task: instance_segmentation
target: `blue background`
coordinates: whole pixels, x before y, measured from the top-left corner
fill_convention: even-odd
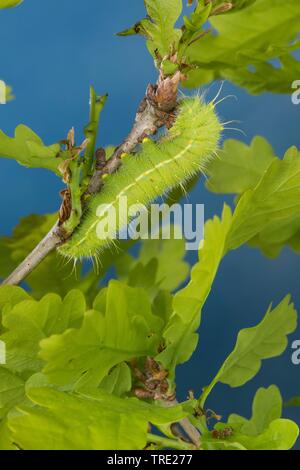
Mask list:
[[[27,0],[17,9],[1,11],[0,45],[0,77],[13,86],[17,100],[0,107],[0,128],[11,135],[16,125],[23,123],[31,127],[49,144],[64,138],[72,125],[76,128],[78,142],[82,137],[81,131],[88,118],[89,85],[93,84],[99,93],[109,93],[109,99],[103,115],[100,140],[101,145],[120,143],[129,130],[138,104],[148,83],[156,80],[156,70],[141,38],[120,38],[113,35],[144,16],[143,0],[84,0]],[[300,311],[299,272],[299,258],[287,249],[274,261],[267,260],[257,251],[245,247],[236,252],[229,254],[222,264],[210,298],[205,307],[198,351],[187,365],[180,367],[178,374],[178,396],[183,400],[191,388],[199,395],[202,386],[208,383],[234,345],[237,333],[242,328],[255,325],[262,317],[271,301],[279,302],[289,291]],[[242,121],[241,126],[247,137],[229,131],[226,137],[237,138],[250,142],[253,136],[260,134],[267,137],[280,157],[291,144],[300,145],[299,122],[300,107],[291,104],[291,97],[266,94],[255,98],[226,82],[223,95],[234,93],[239,101],[228,100],[220,105],[219,111],[225,120],[236,119]],[[58,194],[61,184],[56,177],[43,170],[27,170],[10,161],[0,160],[0,191],[1,211],[0,234],[10,234],[20,217],[33,213],[41,214],[56,211],[60,201]],[[208,403],[215,411],[225,416],[231,411],[249,416],[252,398],[258,386],[267,386],[274,383],[280,387],[285,399],[300,393],[300,368],[291,364],[291,344],[293,339],[300,339],[300,329],[289,338],[289,347],[282,357],[265,362],[259,374],[245,387],[234,389],[219,384]],[[205,204],[207,218],[221,211],[224,198],[207,193],[201,181],[192,194],[192,201]],[[285,410],[285,415],[292,417],[300,424],[300,409]],[[213,85],[212,96],[216,93],[218,85]]]

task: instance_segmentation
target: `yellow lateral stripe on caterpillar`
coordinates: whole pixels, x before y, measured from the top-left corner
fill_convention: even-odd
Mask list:
[[[100,211],[97,211],[97,220],[90,226],[88,231],[82,239],[78,242],[77,247],[81,244],[87,239],[90,232],[95,229],[96,225],[97,225],[100,218],[105,215],[108,210],[116,204],[117,204],[120,199],[127,194],[130,189],[134,187],[137,183],[157,170],[162,167],[168,164],[177,159],[181,158],[192,146],[192,142],[187,145],[187,146],[184,150],[174,157],[168,160],[155,165],[150,169],[146,171],[139,176],[131,183],[120,192],[117,196],[114,201],[113,201]],[[108,176],[107,174],[103,176]]]
[[[95,256],[112,243],[115,237],[113,233],[111,238],[99,239],[96,232],[97,226],[109,208],[114,208],[117,216],[117,233],[126,228],[127,214],[121,214],[118,202],[123,196],[127,197],[127,207],[138,203],[147,206],[158,197],[163,195],[175,187],[183,184],[197,173],[204,171],[208,159],[215,155],[223,127],[216,114],[213,103],[205,104],[201,97],[184,98],[180,104],[176,121],[172,128],[156,143],[149,139],[144,139],[140,150],[136,155],[125,158],[119,171],[105,181],[105,185],[101,192],[90,201],[81,223],[69,241],[58,250],[64,255],[74,258]]]

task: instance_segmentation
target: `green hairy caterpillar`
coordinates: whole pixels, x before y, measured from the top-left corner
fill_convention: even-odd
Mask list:
[[[69,258],[94,257],[101,253],[105,248],[114,243],[115,232],[100,240],[97,234],[97,225],[107,212],[108,208],[114,208],[117,215],[117,224],[116,228],[118,233],[127,226],[128,220],[127,214],[122,213],[119,202],[126,195],[128,207],[138,203],[148,207],[151,202],[178,186],[183,185],[196,174],[204,172],[208,160],[216,154],[223,126],[216,114],[214,101],[206,104],[201,96],[181,99],[178,109],[178,113],[174,124],[168,132],[156,142],[146,138],[136,156],[125,155],[121,168],[114,174],[107,176],[103,190],[90,201],[82,222],[68,242],[60,248],[60,253]]]

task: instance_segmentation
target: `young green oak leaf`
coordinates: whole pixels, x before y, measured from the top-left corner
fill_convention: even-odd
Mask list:
[[[274,59],[279,61],[280,66],[276,67],[276,62],[269,61],[259,61],[253,60],[253,64],[247,67],[243,66],[236,69],[227,69],[224,73],[224,78],[232,82],[236,85],[247,90],[256,95],[264,92],[279,93],[291,93],[291,85],[300,73],[300,61],[284,48],[283,47],[282,52],[277,51],[277,57]],[[295,49],[299,51],[300,42],[298,40],[291,49]],[[275,52],[273,54],[275,57]]]
[[[288,246],[299,254],[300,250],[300,210],[298,203],[300,179],[299,175],[300,167],[300,152],[295,148],[291,148],[286,154],[283,161],[279,161],[270,167],[270,173],[273,168],[274,181],[273,185],[274,189],[274,193],[266,192],[268,198],[265,202],[265,207],[270,203],[270,208],[266,214],[267,218],[260,231],[254,235],[249,242],[252,247],[259,248],[267,256],[274,258],[279,255],[284,246]],[[271,188],[270,183],[266,183],[269,170],[266,175],[258,187],[253,190],[253,197],[248,197],[252,204],[254,199],[256,199],[264,188]],[[273,215],[271,215],[271,208],[272,204],[274,208]],[[279,203],[277,201],[281,197],[285,199]],[[242,209],[240,215],[244,211]],[[277,184],[277,189],[274,185]]]
[[[183,289],[176,293],[173,304],[174,310],[184,323],[189,324],[192,322],[199,311],[205,303],[208,296],[224,253],[224,247],[228,230],[231,226],[232,216],[230,208],[225,204],[222,215],[222,220],[215,216],[212,220],[208,221],[205,226],[205,239],[201,243],[199,249],[199,256],[200,262],[193,267],[191,274],[191,279],[188,285]]]
[[[250,420],[235,414],[231,414],[228,419],[228,424],[238,430],[243,434],[255,436],[261,434],[266,429],[267,429],[271,422],[282,417],[282,399],[280,390],[274,385],[269,386],[271,387],[258,389],[254,398],[252,406],[252,416]]]
[[[253,438],[249,437],[241,437],[239,440],[245,447],[248,450],[289,450],[293,448],[298,438],[299,434],[299,429],[298,425],[294,422],[290,420],[286,419],[278,419],[271,422],[268,428],[261,434]]]
[[[238,202],[231,231],[228,238],[228,244],[230,249],[239,247],[242,243],[248,242],[252,247],[260,248],[265,255],[273,258],[277,256],[285,245],[300,253],[300,209],[298,204],[300,181],[300,160],[298,151],[294,146],[287,151],[283,160],[278,159],[267,141],[261,137],[255,137],[250,146],[235,140],[226,141],[222,153],[222,158],[212,161],[208,169],[209,178],[206,187],[213,192],[220,193],[234,193],[238,195]]]
[[[251,150],[245,150],[245,155],[242,154],[241,163],[250,166],[249,177],[244,179],[240,178],[240,183],[228,182],[227,191],[234,184],[239,184],[245,191],[241,196],[233,215],[228,207],[224,208],[222,222],[217,218],[212,221],[208,221],[205,228],[205,240],[199,251],[200,261],[192,268],[191,281],[187,287],[177,293],[174,298],[174,313],[166,327],[164,333],[167,348],[158,356],[167,368],[174,370],[176,365],[188,360],[197,344],[197,336],[194,332],[198,329],[201,319],[201,311],[209,293],[220,263],[225,254],[247,242],[254,243],[255,237],[261,237],[265,230],[269,235],[271,241],[273,237],[290,237],[299,226],[300,202],[300,164],[299,153],[296,148],[291,148],[282,161],[272,155],[271,149],[266,142],[257,138],[252,144]],[[232,152],[230,157],[225,157],[226,163],[220,167],[216,163],[214,176],[210,176],[216,185],[222,185],[220,174],[222,170],[226,173],[226,164],[235,171],[236,175],[241,174],[238,165],[234,166],[235,160]],[[254,163],[247,161],[251,154],[253,159],[253,148],[261,148],[267,152],[263,163],[254,170]],[[249,185],[254,187],[246,191]]]
[[[189,264],[184,260],[185,254],[185,240],[170,238],[172,239],[149,240],[144,240],[142,244],[138,257],[136,258],[128,254],[121,256],[116,262],[118,278],[132,287],[141,287],[146,289],[150,292],[152,296],[156,296],[160,290],[166,290],[173,291],[181,285],[187,278],[189,271]]]
[[[21,288],[16,286],[0,286],[0,319],[3,318],[1,314],[2,310],[7,304],[12,307],[18,304],[23,301],[28,300],[30,300],[30,296]]]
[[[22,406],[18,414],[14,413],[9,418],[8,424],[11,431],[14,442],[23,449],[30,450],[104,450],[141,450],[146,446],[149,421],[155,425],[171,423],[181,420],[186,415],[181,406],[167,408],[149,404],[133,398],[122,399],[96,390],[92,392],[86,391],[79,394],[60,392],[50,388],[45,387],[41,388],[33,388],[28,391],[28,398],[38,406],[34,407]]]
[[[117,260],[116,265],[118,278],[127,284],[132,287],[137,287],[145,289],[148,293],[152,299],[157,293],[159,289],[159,285],[157,281],[157,276],[159,264],[159,260],[155,258],[152,259],[145,264],[138,260],[136,260],[128,254],[125,254],[123,259]],[[126,263],[126,273],[124,267],[124,263]],[[118,268],[121,267],[121,270]]]
[[[187,48],[192,44],[200,40],[206,34],[211,31],[208,29],[202,29],[210,18],[216,15],[232,12],[236,12],[253,4],[257,0],[233,0],[230,2],[226,2],[222,0],[209,1],[205,0],[197,0],[195,10],[188,16],[184,16],[183,20],[184,20],[183,34],[179,44],[179,59],[185,59],[185,53]]]
[[[210,18],[216,15],[220,15],[225,13],[236,12],[253,4],[257,0],[233,0],[230,2],[226,2],[222,0],[209,1],[205,0],[197,0],[195,10],[188,16],[183,17],[184,24],[183,29],[183,34],[180,41],[178,51],[178,58],[184,62],[186,60],[185,55],[187,49],[190,45],[199,41],[211,30],[205,27]],[[192,5],[193,1],[190,2]]]
[[[43,361],[37,356],[39,349],[39,344],[42,339],[52,335],[61,333],[68,328],[76,327],[80,326],[86,307],[84,296],[80,291],[72,290],[63,300],[55,294],[48,294],[39,301],[31,299],[26,299],[14,305],[6,303],[2,311],[2,332],[0,338],[6,345],[6,355],[7,363],[4,367],[15,373],[34,372],[39,372],[43,365]],[[7,287],[0,287],[0,299],[2,289],[5,291]]]
[[[2,286],[0,290],[0,309],[2,313],[2,325],[0,329],[1,334],[0,339],[6,343],[6,364],[0,367],[0,421],[0,449],[10,450],[14,448],[6,422],[6,414],[15,406],[25,402],[25,388],[42,383],[38,378],[44,362],[38,357],[39,345],[40,340],[48,335],[64,331],[69,327],[78,326],[85,310],[85,301],[80,291],[71,291],[62,302],[58,296],[49,294],[39,302],[32,300],[27,293],[18,287]],[[36,372],[34,375],[29,375]]]
[[[128,253],[129,247],[133,245],[135,241],[126,242],[127,246],[123,242],[122,246],[118,245],[118,255],[111,258],[111,263],[116,267],[118,279],[132,286],[141,287],[147,290],[152,297],[158,295],[160,291],[173,291],[179,287],[186,279],[190,269],[189,265],[184,261],[185,253],[185,241],[181,239],[177,240],[174,238],[175,228],[170,225],[170,230],[171,238],[167,240],[162,239],[158,240],[143,240],[141,246],[138,256],[135,258]],[[164,200],[164,204],[170,206],[179,202],[189,192],[193,189],[199,180],[199,176],[196,175],[187,182],[184,187],[179,187],[172,190],[167,194]],[[104,257],[101,261],[103,265],[108,252],[103,252]]]
[[[291,84],[299,69],[299,62],[290,55],[295,49],[299,49],[299,42],[296,42],[299,28],[300,10],[300,4],[298,0],[272,0],[272,8],[268,0],[258,0],[247,8],[237,11],[230,15],[218,15],[210,18],[211,25],[216,29],[217,35],[208,35],[191,44],[186,51],[187,61],[192,67],[185,85],[189,87],[195,87],[216,79],[223,78],[228,79],[255,94],[267,91],[282,93],[289,93],[291,89]],[[270,62],[274,59],[279,59],[280,63],[279,69]]]
[[[86,313],[81,328],[67,331],[63,334],[53,336],[41,342],[41,349],[40,356],[47,362],[44,371],[51,382],[61,385],[72,385],[76,390],[87,386],[98,386],[111,370],[115,366],[125,361],[144,356],[154,356],[157,352],[161,340],[160,333],[162,322],[158,317],[153,315],[151,309],[151,304],[145,292],[140,289],[134,289],[115,281],[111,281],[105,292],[100,294],[100,298],[95,300],[94,308],[102,306],[103,311],[91,310]]]
[[[7,412],[14,406],[20,402],[24,397],[24,391],[25,381],[9,370],[4,368],[5,367],[0,366],[0,420],[3,419]],[[1,441],[1,434],[0,439]]]
[[[160,55],[162,59],[173,51],[175,51],[182,34],[181,30],[176,28],[175,25],[181,14],[182,8],[182,0],[145,0],[145,4],[149,18],[142,20],[132,27],[118,34],[124,36],[135,34],[141,34],[146,37],[148,49],[155,59]]]
[[[158,240],[143,240],[141,246],[138,256],[133,258],[128,252],[128,248],[134,244],[134,241],[126,242],[127,246],[123,243],[121,247],[119,243],[117,256],[114,256],[111,262],[116,268],[118,279],[133,287],[140,287],[146,290],[152,298],[156,298],[163,291],[162,296],[166,297],[171,295],[166,291],[174,291],[185,281],[190,270],[189,264],[184,260],[185,254],[185,241],[181,239],[174,239],[175,229],[171,224],[170,229],[171,238],[167,240],[162,239]],[[188,181],[184,187],[179,187],[170,191],[164,200],[164,204],[170,206],[177,203],[190,191],[194,188],[199,178],[197,175]],[[169,318],[170,312],[161,312],[161,318]],[[104,258],[100,262],[105,265],[105,260],[109,251],[103,252]]]
[[[91,304],[97,294],[99,281],[101,274],[104,274],[107,267],[114,258],[110,253],[105,254],[102,260],[102,270],[96,273],[91,269],[87,274],[82,275],[82,266],[73,267],[65,263],[57,253],[53,252],[27,277],[26,284],[30,287],[32,296],[37,299],[41,299],[45,295],[50,292],[55,293],[63,297],[72,289],[80,289],[86,297],[87,301]],[[57,214],[49,215],[33,215],[23,218],[14,230],[12,237],[0,237],[0,278],[6,278],[16,267],[35,247],[53,226],[57,219]]]
[[[287,222],[289,217],[297,218],[300,212],[300,161],[297,150],[292,148],[287,153],[283,161],[274,158],[257,185],[243,194],[240,199],[233,215],[229,207],[225,205],[221,222],[216,216],[212,221],[208,221],[205,227],[205,241],[200,247],[199,256],[200,260],[192,270],[190,283],[175,295],[173,304],[174,312],[164,330],[164,336],[166,343],[166,348],[159,356],[165,367],[173,371],[176,365],[188,360],[197,344],[197,336],[195,332],[201,323],[201,311],[210,292],[211,287],[222,259],[229,251],[239,247],[244,243],[251,241],[271,224]],[[256,174],[252,172],[252,179],[257,178]],[[250,179],[241,184],[250,184]],[[270,148],[264,143],[264,148]]]
[[[276,258],[285,246],[289,247],[297,253],[300,253],[300,213],[278,221],[270,222],[267,227],[249,241],[249,245],[254,248],[258,248],[262,251],[264,255],[270,258]]]
[[[29,128],[23,125],[20,125],[16,128],[14,137],[10,138],[1,131],[0,132],[0,157],[3,157],[15,160],[22,165],[32,168],[44,168],[50,170],[59,175],[60,173],[58,168],[63,160],[59,155],[60,151],[60,145],[56,144],[49,146],[45,146],[40,138]]]
[[[297,313],[292,303],[290,303],[290,297],[288,296],[274,309],[270,306],[264,318],[257,326],[240,331],[238,335],[236,345],[233,351],[228,357],[213,380],[210,385],[205,388],[199,403],[203,407],[209,394],[218,382],[234,387],[238,387],[243,385],[254,377],[260,369],[262,364],[262,360],[272,358],[278,356],[283,353],[287,346],[287,335],[293,332],[297,326]]]
[[[14,443],[13,443],[10,432],[7,425],[7,420],[6,418],[1,421],[0,422],[0,451],[4,450],[7,451],[14,451],[18,450]]]
[[[271,164],[276,158],[272,147],[264,137],[256,136],[249,146],[242,142],[237,140],[231,139],[226,140],[222,149],[219,153],[220,158],[214,159],[209,163],[207,171],[208,179],[205,186],[211,191],[216,193],[231,194],[241,194],[249,189],[255,187]]]
[[[182,58],[183,57],[187,47],[194,41],[198,40],[203,26],[207,21],[212,11],[213,6],[212,2],[207,2],[204,0],[200,0],[197,5],[193,13],[188,16],[184,16],[183,20],[184,20],[183,34],[180,41],[179,46],[179,57]]]
[[[215,438],[210,435],[206,434],[202,437],[203,449],[226,450],[288,450],[292,449],[299,435],[299,429],[296,423],[287,419],[276,419],[270,423],[267,429],[257,436],[245,435],[233,429],[230,436],[225,438]],[[232,429],[227,427],[229,426],[220,424],[216,426],[216,432],[220,433],[224,430]]]
[[[115,395],[120,397],[126,394],[131,391],[132,387],[132,380],[130,367],[124,362],[118,365],[110,371],[110,373],[102,380],[101,385],[101,390],[102,390],[112,395]]]
[[[228,235],[226,246],[226,250],[235,249],[252,239],[258,236],[267,241],[267,236],[269,235],[269,243],[276,244],[287,241],[298,232],[297,222],[299,218],[300,210],[300,160],[298,151],[294,146],[287,151],[283,160],[275,159],[264,174],[258,184],[252,189],[245,192],[240,198],[234,213],[231,230]]]
[[[176,365],[184,362],[188,360],[196,347],[198,340],[198,336],[195,332],[199,327],[201,320],[201,312],[204,305],[209,294],[219,266],[224,254],[224,250],[227,234],[231,226],[232,215],[229,207],[225,205],[221,220],[217,217],[208,221],[205,225],[205,241],[200,245],[199,252],[199,262],[195,264],[191,272],[191,279],[188,285],[174,295],[173,306],[174,312],[164,330],[164,336],[166,343],[166,349],[160,353],[157,359],[163,363],[166,368],[174,372]]]
[[[204,447],[224,450],[230,448],[248,450],[287,450],[293,447],[297,439],[299,433],[298,426],[293,422],[289,420],[281,419],[282,413],[282,398],[279,390],[274,384],[266,389],[261,387],[257,392],[254,398],[252,408],[252,416],[250,420],[235,414],[230,415],[227,423],[218,423],[212,433],[206,433],[203,437]]]
[[[199,34],[203,25],[213,16],[231,12],[234,13],[253,4],[257,0],[233,0],[230,2],[226,2],[223,0],[206,1],[208,0],[197,0],[195,10],[188,16],[184,16],[183,20],[184,22],[184,33],[180,41],[181,45],[186,47],[200,39]]]
[[[2,9],[14,7],[18,5],[24,1],[22,0],[0,0],[0,9]]]
[[[185,250],[185,239],[171,239],[169,240],[147,240],[142,244],[139,258],[142,263],[145,264],[149,262],[154,258],[158,259],[157,281],[160,287],[159,289],[172,291],[179,287],[187,278],[189,271],[189,264],[184,259],[186,253]]]

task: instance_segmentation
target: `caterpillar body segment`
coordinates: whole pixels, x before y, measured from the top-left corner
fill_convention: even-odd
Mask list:
[[[117,224],[117,232],[124,230],[128,221],[127,213],[123,213],[119,203],[125,195],[128,207],[138,203],[147,206],[157,198],[178,186],[182,185],[197,173],[204,172],[207,163],[216,153],[223,127],[217,116],[213,102],[206,104],[200,96],[189,98],[184,98],[179,105],[177,117],[173,126],[157,143],[149,139],[145,139],[141,145],[141,149],[136,155],[124,156],[121,168],[114,174],[107,177],[102,191],[91,200],[80,224],[69,241],[59,249],[61,253],[70,258],[92,257],[97,255],[114,242],[115,232],[103,239],[99,239],[97,232],[97,225],[110,207],[115,209]]]

